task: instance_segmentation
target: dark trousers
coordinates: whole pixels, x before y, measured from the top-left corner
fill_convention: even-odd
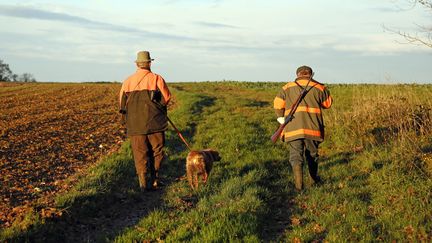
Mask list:
[[[147,171],[148,167],[150,171],[150,176],[151,180],[155,180],[158,176],[158,173],[161,166],[162,161],[164,157],[163,148],[165,143],[165,139],[164,132],[159,132],[145,135],[134,135],[130,136],[131,145],[137,174],[140,179],[140,185],[142,176],[146,180]],[[152,184],[154,181],[148,181]]]
[[[318,153],[318,147],[320,142],[309,139],[299,139],[292,141],[288,142],[289,148],[290,157],[289,159],[291,166],[299,165],[302,166],[304,162],[305,157],[308,164],[309,173],[314,180],[317,177],[318,165],[317,161],[319,156]]]

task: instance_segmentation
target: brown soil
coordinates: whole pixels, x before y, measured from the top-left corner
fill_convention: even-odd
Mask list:
[[[69,189],[73,183],[64,184],[65,179],[84,170],[90,165],[95,163],[101,156],[116,150],[125,139],[125,135],[119,122],[120,118],[117,109],[117,100],[120,84],[48,84],[32,83],[16,85],[7,85],[1,82],[0,91],[0,214],[0,227],[9,227],[13,220],[22,216],[34,202],[47,202],[47,208],[53,194]]]

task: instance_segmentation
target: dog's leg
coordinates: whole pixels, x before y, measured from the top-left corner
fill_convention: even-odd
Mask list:
[[[204,172],[203,177],[203,183],[206,184],[208,177],[208,173],[206,172]]]
[[[193,180],[193,174],[194,174],[192,170],[193,170],[192,165],[191,167],[188,163],[187,168],[187,177],[189,184],[190,185],[192,189],[194,189]]]
[[[195,189],[198,189],[199,185],[199,181],[198,183],[199,179],[198,177],[199,177],[198,173],[195,173],[194,182]]]

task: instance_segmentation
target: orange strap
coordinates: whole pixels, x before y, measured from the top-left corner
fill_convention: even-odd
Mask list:
[[[142,77],[134,88],[133,90],[134,90],[138,87],[141,82],[150,72],[149,72]],[[128,95],[125,91],[124,93],[125,93],[127,98],[126,101],[125,107],[127,108],[128,102],[129,102]]]

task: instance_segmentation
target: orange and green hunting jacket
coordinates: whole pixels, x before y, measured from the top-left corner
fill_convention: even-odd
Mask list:
[[[308,92],[300,103],[294,114],[294,118],[286,125],[281,135],[283,141],[289,142],[298,139],[305,138],[320,141],[324,141],[324,123],[322,113],[322,109],[327,109],[331,107],[332,103],[332,98],[328,89],[322,84],[312,79],[307,88]],[[308,78],[298,78],[293,82],[289,82],[284,86],[282,88],[274,99],[274,108],[277,116],[280,117],[288,115],[293,104],[297,99],[300,94],[301,90],[305,87],[308,82]]]
[[[120,109],[126,111],[126,126],[128,135],[138,135],[149,134],[166,130],[168,126],[167,121],[166,106],[170,100],[171,94],[163,78],[159,75],[145,69],[139,69],[124,81],[121,88],[119,98]],[[157,90],[159,90],[161,95],[159,103],[163,106],[158,105],[151,100],[152,92]]]

